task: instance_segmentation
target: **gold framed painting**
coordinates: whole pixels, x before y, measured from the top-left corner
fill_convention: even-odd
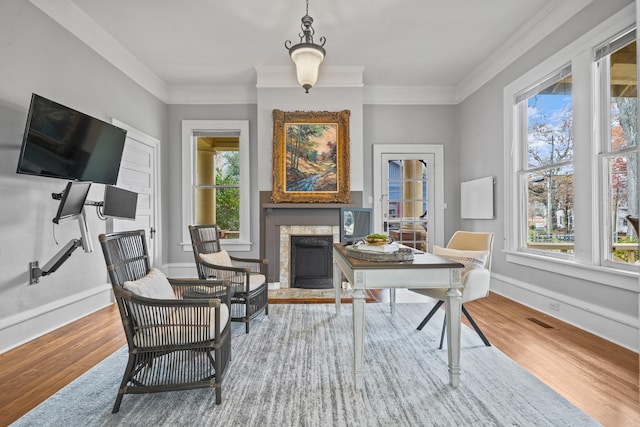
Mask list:
[[[288,112],[273,110],[274,129],[273,146],[273,179],[272,202],[277,203],[287,202],[296,203],[350,203],[349,148],[349,126],[350,110],[335,112]]]

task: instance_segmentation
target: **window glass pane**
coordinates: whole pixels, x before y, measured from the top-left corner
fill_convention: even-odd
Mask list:
[[[240,223],[240,162],[239,141],[237,137],[205,137],[197,137],[197,147],[195,185],[195,224],[216,223],[222,231],[221,238],[238,238]]]
[[[389,162],[387,193],[389,198],[387,225],[389,235],[396,241],[420,250],[426,250],[428,243],[427,236],[428,204],[427,191],[428,187],[427,176],[427,160],[393,160]]]
[[[570,75],[527,99],[527,151],[529,168],[544,166],[571,160],[573,156],[573,131],[571,79]]]
[[[609,62],[610,94],[609,106],[610,110],[610,131],[609,152],[613,154],[606,157],[605,176],[607,192],[606,206],[608,206],[608,222],[605,226],[605,235],[609,235],[610,250],[606,255],[607,259],[620,263],[635,263],[638,259],[638,235],[626,217],[638,217],[638,173],[637,152],[615,155],[614,153],[637,146],[637,74],[636,43],[635,41],[610,54]]]
[[[610,259],[616,262],[633,263],[638,259],[638,235],[626,216],[637,217],[637,205],[631,205],[630,200],[637,200],[637,194],[633,198],[630,189],[630,165],[637,165],[637,154],[633,153],[628,155],[614,156],[607,158],[607,176],[610,188],[608,202],[612,233],[610,241],[612,245],[611,248]]]
[[[610,58],[611,120],[611,151],[637,146],[637,76],[636,41],[613,53]]]
[[[527,223],[528,227],[527,240],[527,247],[541,250],[565,253],[573,253],[574,237],[574,205],[573,182],[573,167],[570,165],[556,168],[551,168],[526,175],[527,183]]]
[[[524,175],[526,182],[526,219],[522,222],[526,229],[526,239],[525,244],[527,248],[557,253],[572,254],[575,240],[573,224],[574,223],[573,162],[572,75],[561,76],[541,86],[538,92],[526,99],[527,115],[526,163],[524,169],[532,170]]]

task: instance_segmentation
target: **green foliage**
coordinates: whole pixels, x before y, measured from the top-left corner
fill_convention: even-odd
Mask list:
[[[629,262],[629,253],[624,250],[613,250],[614,259],[618,259],[627,263]],[[638,243],[638,237],[627,236],[621,239],[618,239],[617,243]],[[635,250],[635,259],[638,259],[639,252]]]
[[[216,221],[220,229],[238,231],[240,226],[239,221],[240,197],[240,190],[237,186],[227,188],[219,188],[216,193]],[[225,163],[223,167],[216,169],[216,181],[217,185],[224,186],[226,185],[235,186],[239,184],[239,152],[224,152]]]

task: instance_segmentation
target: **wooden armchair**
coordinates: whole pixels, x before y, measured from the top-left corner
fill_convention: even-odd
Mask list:
[[[231,256],[224,250],[220,248],[219,227],[213,223],[206,225],[193,225],[189,226],[194,256],[198,273],[200,279],[215,279],[230,283],[233,287],[233,295],[231,303],[231,320],[245,323],[246,333],[249,333],[250,321],[264,310],[265,315],[268,315],[267,259],[240,258]]]
[[[216,404],[221,404],[221,383],[230,358],[231,346],[229,314],[231,295],[228,288],[222,281],[190,279],[181,280],[167,279],[159,270],[151,268],[143,229],[109,234],[101,234],[99,238],[126,336],[129,352],[128,361],[112,412],[118,412],[124,393],[146,393],[210,387],[215,389]]]

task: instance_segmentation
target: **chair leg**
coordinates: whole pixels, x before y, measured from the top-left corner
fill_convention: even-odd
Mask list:
[[[442,329],[440,342],[439,347],[439,349],[442,349],[445,335],[446,325],[446,314],[443,320],[443,324]]]
[[[440,300],[439,300],[432,309],[422,321],[417,328],[417,330],[422,330],[422,329],[431,318],[442,305],[444,302]]]
[[[464,306],[463,304],[462,306],[462,311],[465,316],[468,320],[474,329],[480,337],[486,346],[491,346],[491,345],[488,340],[482,332],[479,327],[473,319],[469,313]]]

